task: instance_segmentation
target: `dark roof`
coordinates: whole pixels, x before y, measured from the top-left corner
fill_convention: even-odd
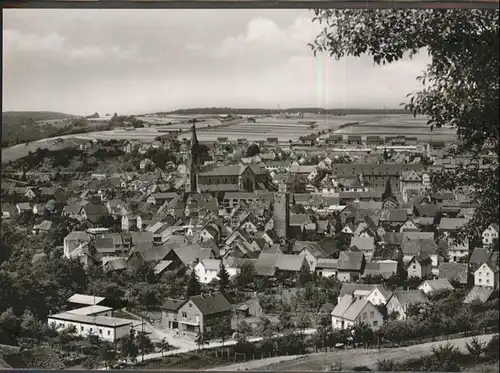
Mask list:
[[[404,239],[402,246],[402,250],[404,254],[409,255],[416,255],[420,253],[425,253],[429,255],[436,254],[438,248],[434,240],[430,239]]]
[[[431,264],[432,262],[432,261],[428,254],[424,253],[420,253],[412,258],[409,263],[410,263],[414,260],[418,262],[420,265]]]
[[[474,286],[466,296],[464,300],[464,303],[470,303],[475,300],[478,300],[483,303],[487,301],[490,297],[494,291],[494,289],[488,287],[478,286]]]
[[[105,205],[101,204],[88,203],[88,204],[82,207],[87,215],[107,215],[108,211]]]
[[[404,310],[408,305],[419,303],[428,303],[428,298],[422,290],[393,290],[393,296],[397,298]]]
[[[347,271],[351,270],[355,271],[359,271],[361,270],[364,254],[360,252],[354,252],[350,251],[348,252],[341,252],[339,255],[339,267],[338,265],[339,270],[343,270]]]
[[[341,297],[345,295],[351,295],[357,290],[366,291],[370,291],[374,289],[377,285],[375,284],[371,284],[351,283],[342,283],[338,297]]]
[[[386,232],[386,233],[383,240],[387,245],[401,245],[403,241],[403,234],[398,232]]]
[[[436,217],[441,211],[441,205],[435,204],[427,204],[423,203],[425,204],[418,204],[414,206],[417,216],[424,217]]]
[[[232,310],[232,307],[228,300],[224,296],[224,295],[218,292],[210,294],[198,295],[190,297],[190,301],[191,301],[199,308],[203,315],[208,315],[230,311]]]
[[[490,259],[492,252],[492,251],[486,248],[482,248],[476,247],[473,251],[469,260],[469,263],[472,264],[480,265]]]
[[[168,298],[162,303],[161,308],[165,310],[174,311],[178,311],[187,301],[188,300],[178,299],[174,299]]]
[[[451,280],[455,280],[461,284],[467,284],[468,276],[468,263],[453,263],[449,262],[447,263],[441,263],[439,266],[439,278]]]

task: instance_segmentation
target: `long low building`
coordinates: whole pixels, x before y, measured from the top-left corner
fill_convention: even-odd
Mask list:
[[[73,312],[65,312],[48,316],[48,324],[51,325],[55,324],[56,329],[62,330],[74,326],[78,335],[84,337],[91,335],[95,335],[101,339],[108,341],[113,342],[129,334],[131,329],[141,323],[135,320],[97,315],[88,315],[75,313]]]

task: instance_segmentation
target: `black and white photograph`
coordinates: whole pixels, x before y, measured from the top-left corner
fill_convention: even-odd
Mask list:
[[[53,369],[76,370],[312,371],[495,372],[499,370],[499,43],[499,9],[438,9],[431,9],[168,9],[3,8],[3,44],[0,272],[0,370]]]

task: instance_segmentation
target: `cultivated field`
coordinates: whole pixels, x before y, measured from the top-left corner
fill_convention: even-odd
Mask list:
[[[368,136],[366,135],[390,136],[403,135],[416,137],[421,141],[437,140],[452,141],[456,139],[456,131],[449,128],[430,130],[425,119],[419,118],[414,119],[412,115],[348,115],[344,116],[306,115],[305,118],[282,118],[262,117],[257,119],[256,124],[245,119],[236,121],[232,123],[220,123],[219,119],[206,117],[203,121],[196,124],[198,137],[201,142],[214,142],[220,137],[226,137],[231,141],[235,141],[240,138],[244,138],[250,141],[264,141],[268,138],[276,136],[281,143],[287,143],[291,140],[296,141],[301,137],[313,133],[324,132],[323,138],[330,133],[346,135],[353,134]],[[156,137],[169,131],[184,131],[179,135],[179,139],[190,139],[191,135],[189,131],[192,124],[185,122],[193,116],[174,116],[178,119],[182,119],[183,123],[145,128],[139,128],[132,130],[117,129],[109,131],[98,131],[75,135],[63,136],[87,139],[110,140],[137,140],[147,142],[153,141]],[[27,155],[29,151],[35,152],[37,148],[51,148],[46,139],[28,144],[26,147],[24,144],[2,149],[2,162],[14,160]],[[339,129],[341,125],[355,122],[360,122],[356,125]],[[309,122],[314,122],[314,129],[310,126]],[[166,117],[166,119],[173,119],[174,117]]]
[[[360,120],[359,124],[336,130],[335,134],[350,135],[377,136],[399,136],[416,137],[422,141],[434,141],[438,140],[445,141],[452,141],[456,140],[456,129],[450,128],[435,128],[432,132],[426,123],[427,119],[423,118],[415,118],[411,115],[393,115],[389,116],[370,118],[365,118],[365,120]]]
[[[339,116],[317,115],[307,115],[303,118],[258,118],[256,123],[246,121],[225,127],[209,128],[201,128],[198,132],[198,136],[201,141],[215,141],[219,137],[226,137],[231,141],[241,138],[245,138],[250,141],[264,141],[270,137],[277,137],[279,141],[284,143],[290,140],[296,141],[301,137],[313,133],[323,132],[347,135],[351,134],[360,135],[396,136],[401,135],[416,137],[422,141],[437,140],[452,141],[456,139],[456,131],[452,129],[436,129],[431,132],[425,118],[415,118],[411,115],[353,115]],[[343,128],[338,128],[343,124],[359,122],[355,125]],[[189,139],[189,133],[184,133],[179,137]],[[313,128],[309,125],[315,121]]]

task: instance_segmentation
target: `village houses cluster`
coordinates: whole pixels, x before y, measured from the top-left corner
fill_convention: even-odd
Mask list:
[[[256,277],[270,280],[288,278],[293,285],[301,274],[334,278],[342,283],[337,305],[331,307],[332,328],[343,329],[361,321],[376,329],[384,322],[377,305],[386,305],[388,312],[396,311],[403,320],[410,304],[427,301],[427,295],[442,289],[467,288],[466,303],[478,298],[485,303],[499,283],[498,252],[491,249],[499,233],[498,223],[492,222],[482,234],[482,242],[454,242],[452,233],[468,222],[478,206],[461,195],[447,191],[431,191],[430,171],[452,171],[467,159],[445,158],[444,143],[418,144],[415,139],[391,139],[351,136],[346,139],[335,135],[303,137],[299,144],[278,144],[278,138],[259,143],[259,154],[244,154],[249,145],[243,138],[233,143],[222,137],[210,148],[212,160],[201,163],[198,150],[199,144],[194,126],[191,141],[182,145],[178,163],[171,162],[172,172],[144,170],[155,162],[144,157],[137,172],[108,175],[94,174],[90,177],[50,187],[21,186],[2,181],[2,195],[19,196],[19,202],[2,203],[2,219],[9,219],[29,213],[36,217],[36,224],[24,227],[29,235],[50,235],[55,229],[51,216],[61,216],[79,221],[86,229],[69,232],[61,244],[64,257],[81,261],[86,269],[101,265],[106,272],[136,271],[148,265],[157,277],[180,268],[195,272],[200,283],[208,284],[217,279],[221,261],[232,279],[237,277],[245,263],[253,264]],[[256,298],[244,304],[232,305],[219,291],[181,299],[164,299],[162,326],[187,336],[209,331],[215,320],[226,319],[230,328],[231,317],[238,312],[241,319],[263,313]],[[79,334],[91,328],[103,339],[114,341],[134,327],[133,321],[112,316],[115,305],[106,298],[77,294],[69,302],[74,306],[68,311],[50,316],[47,321],[62,326],[75,325]],[[361,280],[368,276],[386,279],[402,275],[422,280],[417,290],[398,289],[391,292],[381,284],[364,284]],[[156,141],[147,145],[129,142],[122,146],[127,154],[138,148],[141,155],[149,149],[167,147],[168,141]],[[80,140],[77,147],[85,152],[104,145]]]

